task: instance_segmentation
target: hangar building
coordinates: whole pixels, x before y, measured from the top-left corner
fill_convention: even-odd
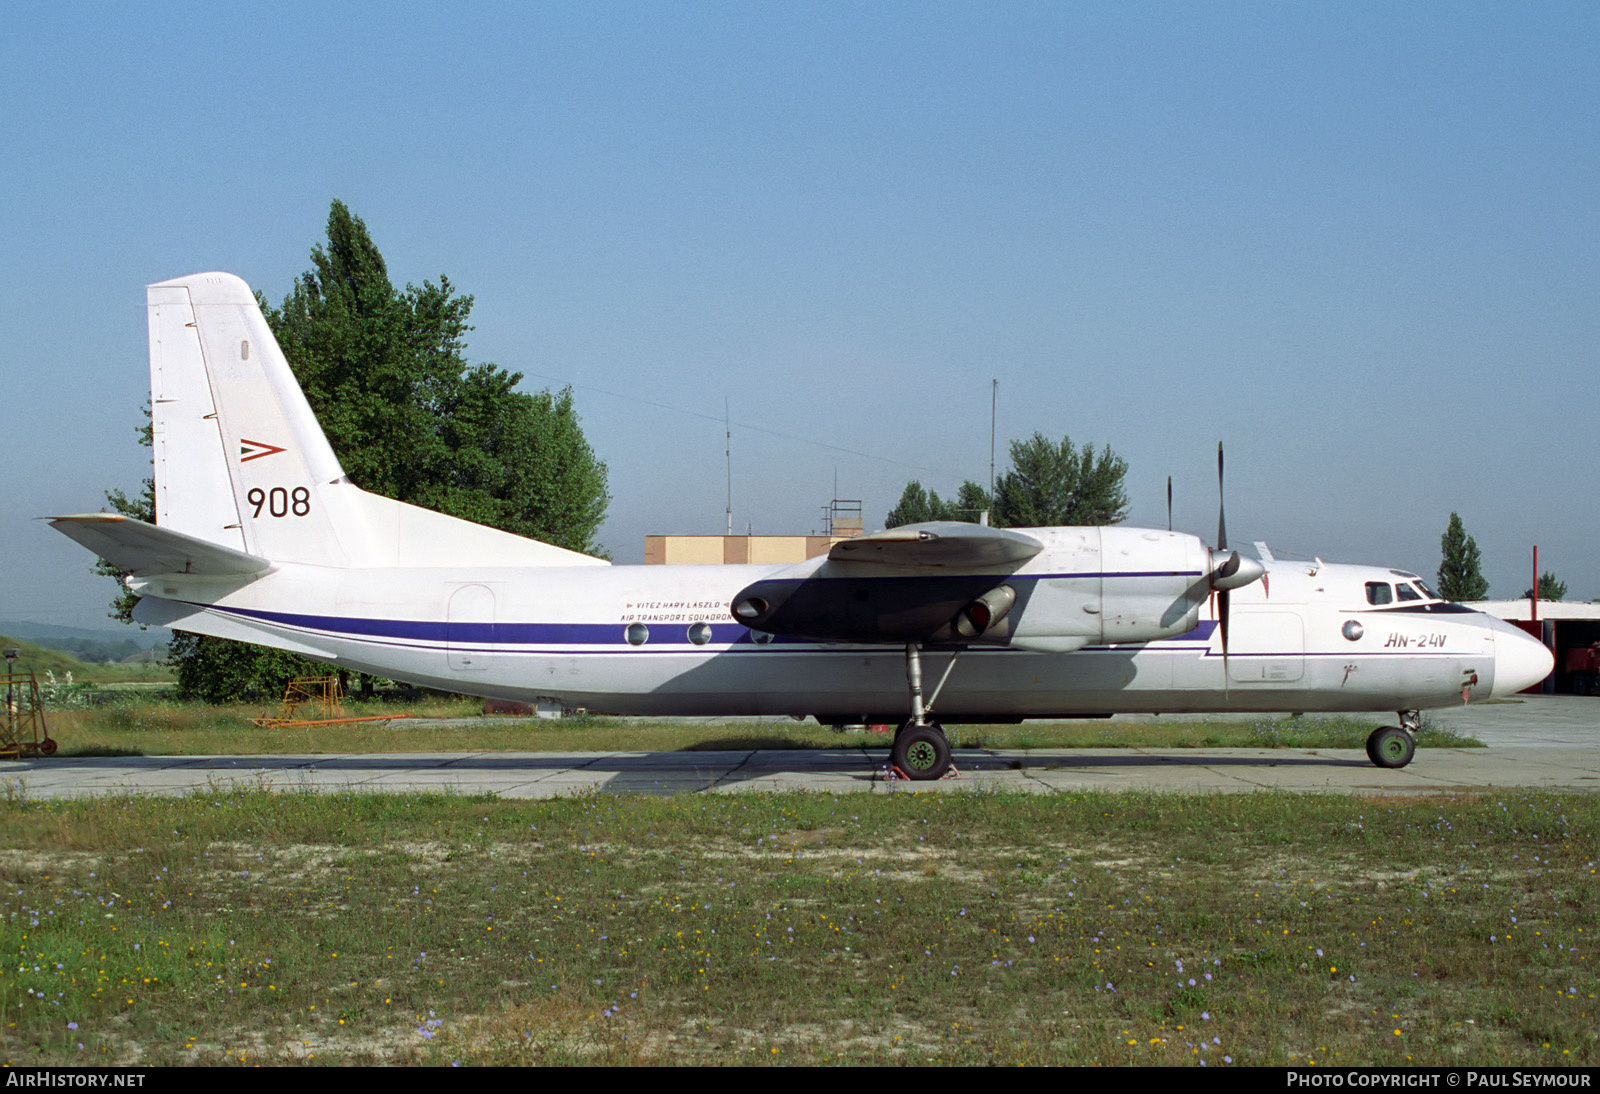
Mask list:
[[[1549,694],[1600,694],[1600,603],[1540,600],[1536,604],[1527,597],[1513,600],[1471,602],[1471,607],[1512,623],[1543,641],[1555,653],[1555,669],[1539,690]]]

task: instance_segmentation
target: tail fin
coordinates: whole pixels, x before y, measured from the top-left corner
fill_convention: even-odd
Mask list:
[[[350,483],[319,426],[247,284],[231,274],[203,273],[148,286],[148,302],[157,524],[227,549],[277,561],[335,566],[535,566],[607,564],[601,560],[370,494]]]

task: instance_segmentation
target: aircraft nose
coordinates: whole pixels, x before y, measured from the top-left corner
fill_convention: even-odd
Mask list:
[[[1540,641],[1508,623],[1498,619],[1492,619],[1495,638],[1493,697],[1510,695],[1539,683],[1551,674],[1554,664],[1554,654]]]

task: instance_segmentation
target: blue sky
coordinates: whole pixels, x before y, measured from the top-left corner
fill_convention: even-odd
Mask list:
[[[1531,544],[1579,598],[1600,596],[1592,464],[1600,319],[1600,9],[1590,4],[841,4],[63,5],[11,11],[0,47],[0,191],[6,196],[0,354],[7,433],[0,617],[94,626],[110,590],[81,550],[32,517],[97,509],[106,486],[136,487],[148,460],[133,438],[147,390],[142,286],[187,272],[224,268],[280,300],[319,239],[335,196],[364,218],[399,283],[447,276],[476,299],[470,355],[526,374],[532,386],[573,384],[590,443],[610,466],[613,501],[602,539],[618,561],[641,561],[646,533],[721,531],[725,502],[722,409],[732,407],[735,525],[763,533],[811,531],[835,486],[879,524],[910,477],[942,493],[988,476],[990,380],[998,379],[1001,444],[1041,432],[1111,446],[1129,461],[1134,522],[1165,523],[1165,477],[1174,476],[1178,526],[1215,534],[1215,443],[1228,443],[1230,536],[1292,553],[1433,572],[1452,509],[1480,543],[1494,595],[1515,596],[1529,584]]]

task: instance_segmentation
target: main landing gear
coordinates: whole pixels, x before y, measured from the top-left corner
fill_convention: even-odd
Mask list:
[[[927,718],[960,653],[956,651],[925,708],[922,697],[921,648],[919,643],[908,643],[906,650],[908,687],[910,695],[911,717],[898,728],[891,750],[891,765],[901,775],[913,781],[937,780],[954,771],[951,746],[941,726]]]
[[[1387,726],[1378,728],[1369,737],[1366,743],[1367,755],[1377,767],[1395,769],[1405,767],[1413,759],[1416,748],[1415,735],[1420,729],[1420,712],[1415,710],[1397,712],[1401,722],[1399,727]]]

